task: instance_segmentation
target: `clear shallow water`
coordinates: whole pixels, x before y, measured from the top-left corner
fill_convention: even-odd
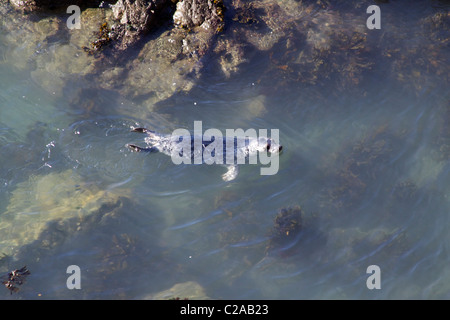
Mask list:
[[[187,281],[195,281],[203,287],[207,296],[216,299],[365,299],[450,298],[448,217],[450,185],[448,156],[442,156],[440,137],[449,116],[448,82],[417,68],[426,75],[417,86],[414,79],[401,83],[384,69],[372,71],[355,90],[332,84],[307,85],[288,80],[280,86],[265,79],[263,69],[270,60],[267,53],[258,53],[231,79],[220,76],[214,67],[208,69],[189,94],[179,94],[157,104],[150,116],[142,118],[137,112],[144,102],[132,101],[80,81],[68,84],[64,95],[46,91],[29,75],[32,68],[18,71],[14,57],[6,54],[0,65],[0,191],[1,251],[10,256],[1,260],[2,272],[27,265],[33,274],[15,295],[3,290],[3,299],[34,298],[140,299]],[[132,126],[144,126],[166,133],[180,127],[192,130],[195,120],[203,120],[203,128],[256,128],[279,129],[283,151],[278,174],[261,177],[258,166],[243,166],[237,179],[229,183],[220,180],[225,168],[218,166],[176,166],[163,154],[133,154],[125,147],[126,143],[144,143],[141,135],[129,131]],[[281,208],[299,205],[303,210],[301,231],[281,243],[273,241],[274,219]],[[80,266],[82,274],[81,290],[67,290],[65,269],[72,264]],[[381,290],[368,290],[366,268],[374,264],[381,268]],[[73,92],[90,86],[82,97],[92,104],[73,102]],[[420,28],[411,22],[400,19],[397,28]],[[412,8],[412,16],[433,10],[430,5],[425,8]],[[415,47],[429,40],[418,37],[411,41]],[[14,52],[18,47],[2,47],[2,52]],[[36,237],[28,236],[33,228],[40,231]]]

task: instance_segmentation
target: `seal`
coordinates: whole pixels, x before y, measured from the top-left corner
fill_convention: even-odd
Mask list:
[[[134,144],[126,144],[127,147],[136,152],[160,152],[169,156],[183,157],[183,153],[187,151],[183,148],[183,144],[190,143],[190,156],[191,160],[201,159],[201,163],[206,163],[208,164],[217,163],[227,166],[227,172],[221,176],[224,181],[230,181],[235,179],[239,172],[238,164],[242,164],[242,159],[245,160],[252,156],[256,156],[258,152],[267,152],[271,154],[279,154],[284,148],[272,139],[265,137],[258,138],[245,136],[246,137],[222,137],[222,144],[224,152],[222,152],[223,161],[218,162],[216,156],[220,156],[214,148],[210,154],[211,145],[214,141],[216,148],[218,143],[210,137],[206,140],[204,136],[196,136],[191,135],[187,136],[169,135],[161,134],[146,128],[138,127],[140,128],[134,128],[130,131],[146,134],[145,140],[147,147],[141,147]],[[201,141],[201,147],[198,151],[195,147],[197,141]],[[228,146],[233,146],[230,151]],[[233,155],[228,153],[233,152]]]

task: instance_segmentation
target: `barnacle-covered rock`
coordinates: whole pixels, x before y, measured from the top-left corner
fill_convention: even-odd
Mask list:
[[[175,24],[183,28],[192,29],[196,27],[200,27],[206,30],[211,30],[222,31],[224,26],[224,14],[225,8],[222,0],[183,0],[177,3],[176,10],[173,16],[173,20]]]

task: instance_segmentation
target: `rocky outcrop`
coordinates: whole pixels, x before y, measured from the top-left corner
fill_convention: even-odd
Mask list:
[[[29,181],[19,183],[13,192],[6,210],[2,215],[2,220],[0,224],[0,252],[12,257],[22,246],[27,245],[38,239],[49,223],[53,221],[62,221],[72,218],[80,219],[96,212],[106,205],[115,205],[119,199],[118,195],[85,183],[77,173],[71,170],[58,173],[52,173],[41,176],[31,176]],[[53,246],[50,242],[46,241],[40,247]]]
[[[138,41],[143,35],[147,34],[159,19],[164,16],[163,11],[171,2],[170,0],[120,0],[112,7],[114,16],[119,22],[112,27],[111,37],[115,42],[114,46],[118,50],[124,50]]]
[[[197,27],[201,27],[207,30],[217,30],[219,31],[223,30],[224,24],[224,11],[225,9],[221,0],[206,0],[208,1],[200,0],[184,0],[177,3],[176,11],[173,16],[174,23],[179,26],[189,29]]]
[[[183,0],[177,4],[173,17],[175,25],[161,31],[157,38],[151,37],[146,38],[136,57],[131,59],[128,53],[126,64],[122,72],[103,72],[99,77],[105,89],[118,89],[121,95],[139,101],[145,100],[145,105],[153,106],[158,102],[169,98],[177,92],[188,92],[195,85],[195,81],[200,77],[203,64],[203,57],[212,53],[217,45],[217,39],[216,35],[222,31],[224,23],[223,16],[224,9],[221,1],[209,1]],[[118,32],[117,36],[111,36],[115,39],[113,56],[117,56],[127,48],[136,43],[140,38],[152,29],[138,28],[142,22],[145,15],[141,10],[142,15],[139,21],[137,14],[130,18],[129,14],[135,7],[127,6],[120,0],[113,8],[114,15],[120,23],[113,26],[112,33]],[[149,19],[162,19],[167,12],[162,6],[158,11],[155,6],[155,15],[150,10]],[[228,74],[233,72],[237,62],[233,61],[232,65],[227,69]],[[137,25],[124,33],[123,25]],[[138,110],[144,117],[149,110]]]

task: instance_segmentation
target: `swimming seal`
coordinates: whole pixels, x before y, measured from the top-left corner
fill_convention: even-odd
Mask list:
[[[215,151],[209,155],[205,150],[215,139],[206,140],[203,136],[182,136],[161,134],[145,128],[140,127],[134,128],[130,131],[146,134],[145,141],[148,147],[141,147],[134,144],[127,144],[127,147],[136,152],[160,152],[170,156],[177,155],[182,156],[182,141],[190,141],[191,150],[191,160],[196,157],[201,157],[203,163],[211,164],[214,156],[215,158]],[[267,152],[273,154],[277,154],[281,152],[283,147],[270,138],[262,137],[257,138],[251,137],[238,137],[222,137],[223,151],[223,160],[222,164],[227,167],[227,172],[221,176],[224,181],[230,181],[235,179],[239,172],[237,158],[246,159],[251,156],[255,156],[259,152]],[[201,150],[196,150],[194,141],[202,141]],[[231,165],[230,160],[227,156],[227,152],[233,152]],[[231,150],[227,150],[230,145],[235,147]]]

